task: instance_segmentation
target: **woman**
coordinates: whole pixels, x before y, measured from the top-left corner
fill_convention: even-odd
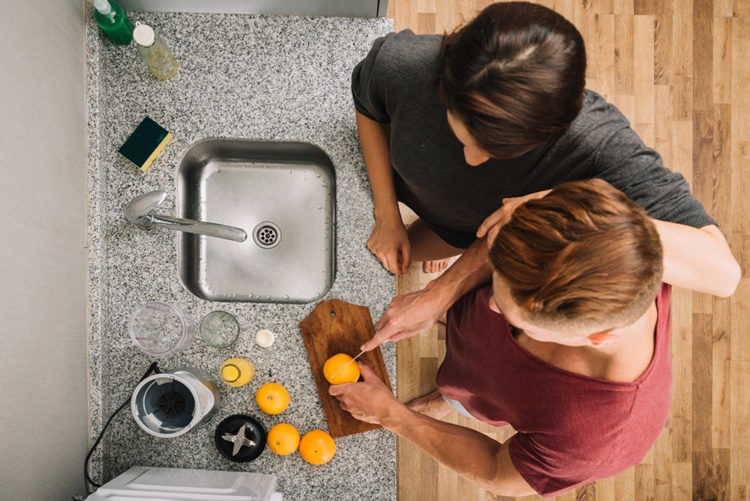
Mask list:
[[[672,374],[669,352],[669,310],[670,286],[661,282],[664,258],[659,234],[646,212],[601,179],[564,183],[544,198],[521,205],[493,242],[490,257],[493,273],[492,282],[463,296],[447,313],[446,355],[437,375],[438,391],[405,405],[365,366],[361,366],[365,382],[334,386],[329,390],[355,418],[379,424],[412,442],[455,471],[497,494],[516,496],[538,493],[550,497],[627,469],[643,459],[665,425],[670,407]],[[438,421],[452,409],[495,426],[510,424],[518,432],[503,445],[472,429]]]
[[[377,326],[379,337],[365,348],[413,335],[430,326],[453,301],[488,277],[485,243],[479,241],[492,227],[507,220],[515,207],[527,199],[539,197],[564,181],[597,178],[606,180],[650,213],[671,259],[665,263],[665,282],[724,297],[732,294],[740,279],[740,269],[716,223],[692,195],[683,177],[663,167],[660,155],[644,145],[621,113],[595,92],[584,90],[586,63],[583,41],[577,29],[557,13],[542,6],[521,2],[491,4],[467,25],[448,36],[416,35],[410,32],[393,33],[376,41],[367,57],[353,69],[352,84],[358,129],[374,200],[375,224],[366,244],[391,273],[404,273],[412,260],[424,261],[424,271],[435,271],[445,264],[445,258],[464,253],[450,269],[418,294],[396,298]],[[397,208],[400,200],[420,217],[407,231]]]

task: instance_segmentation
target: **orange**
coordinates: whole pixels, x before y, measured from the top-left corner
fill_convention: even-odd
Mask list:
[[[289,455],[296,451],[300,442],[300,437],[299,433],[295,427],[289,424],[284,423],[280,423],[273,426],[270,430],[267,436],[267,443],[269,448],[275,453],[279,455]]]
[[[286,389],[280,384],[272,382],[261,386],[256,393],[256,401],[261,410],[268,414],[275,415],[284,411],[288,406],[290,402],[290,398]]]
[[[342,352],[331,357],[325,362],[323,370],[326,380],[333,385],[339,384],[352,383],[357,382],[360,376],[360,371],[356,362],[349,363],[352,359],[352,357]]]
[[[312,464],[321,465],[330,461],[333,457],[336,451],[336,445],[332,437],[324,431],[320,430],[312,430],[304,435],[301,440],[299,446],[300,453],[303,459]]]

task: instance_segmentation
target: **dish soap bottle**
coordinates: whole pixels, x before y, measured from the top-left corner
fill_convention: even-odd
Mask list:
[[[256,372],[255,366],[249,360],[242,358],[229,358],[221,365],[220,374],[223,381],[230,386],[239,387],[244,385],[253,380]]]
[[[113,43],[121,45],[128,45],[133,39],[133,32],[134,28],[121,6],[113,0],[93,0],[94,8],[93,17],[101,29],[110,39]]]
[[[156,35],[150,26],[137,22],[133,33],[133,37],[137,45],[137,50],[153,75],[158,79],[165,80],[172,78],[176,73],[178,69],[178,65],[172,53],[162,38]]]

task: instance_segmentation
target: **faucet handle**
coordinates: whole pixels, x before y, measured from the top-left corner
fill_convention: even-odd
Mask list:
[[[135,197],[129,202],[125,208],[125,216],[128,221],[142,228],[147,229],[152,226],[153,218],[149,217],[151,212],[156,208],[163,203],[167,195],[165,191],[157,190]]]
[[[243,229],[226,225],[157,214],[151,212],[164,202],[166,195],[165,191],[158,190],[133,198],[125,208],[125,216],[127,220],[142,229],[148,230],[157,225],[180,231],[230,240],[238,242],[246,241],[247,234]]]

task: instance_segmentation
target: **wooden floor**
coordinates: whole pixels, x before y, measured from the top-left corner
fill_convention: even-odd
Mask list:
[[[611,479],[603,480],[557,498],[563,500],[720,500],[750,499],[750,280],[747,273],[750,268],[750,0],[561,0],[540,2],[562,13],[580,29],[586,41],[589,64],[587,86],[603,94],[627,115],[642,138],[662,154],[667,166],[684,174],[695,193],[719,223],[743,269],[743,279],[734,297],[724,300],[676,289],[673,299],[672,348],[675,379],[671,416],[657,443],[642,463]],[[400,500],[481,500],[497,498],[455,475],[402,439],[398,446],[398,491]],[[418,33],[443,33],[472,18],[489,0],[390,0],[388,11],[397,31],[409,28]],[[399,342],[397,353],[398,396],[403,402],[432,390],[444,347],[436,328],[415,338]],[[408,274],[397,281],[399,294],[416,290],[429,280],[414,264]],[[509,432],[466,420],[454,414],[450,419],[461,425],[472,426],[502,442]]]

